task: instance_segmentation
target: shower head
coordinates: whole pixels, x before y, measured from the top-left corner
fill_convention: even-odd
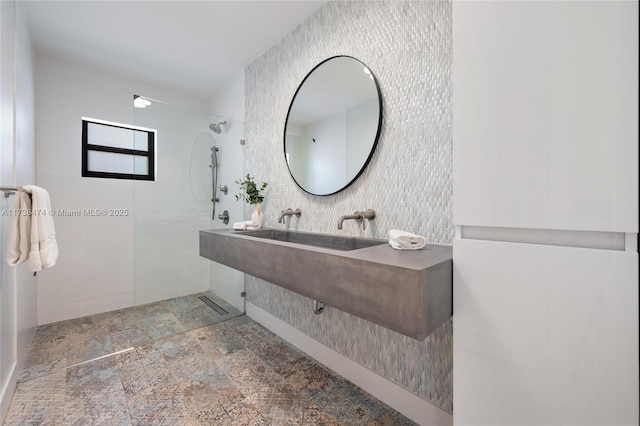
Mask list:
[[[222,121],[224,122],[217,123],[213,123],[209,124],[209,128],[214,132],[218,134],[220,134],[227,123],[226,121]]]

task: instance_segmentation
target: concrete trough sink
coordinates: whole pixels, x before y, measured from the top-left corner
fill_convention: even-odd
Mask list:
[[[392,249],[385,240],[381,240],[316,233],[269,229],[253,231],[236,231],[229,229],[200,231],[200,255],[267,281],[418,340],[422,340],[452,316],[452,246],[430,245],[419,251],[400,251]]]
[[[377,245],[387,244],[387,240],[381,240],[326,234],[302,232],[272,229],[262,229],[253,231],[245,231],[242,235],[293,243],[337,250],[344,251],[354,250]]]

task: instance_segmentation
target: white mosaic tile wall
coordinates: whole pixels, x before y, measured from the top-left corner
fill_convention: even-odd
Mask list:
[[[385,2],[335,1],[326,5],[246,69],[246,133],[245,170],[259,180],[269,182],[269,187],[263,207],[265,226],[278,228],[277,215],[285,208],[302,208],[302,217],[291,220],[290,229],[386,238],[389,230],[395,228],[421,234],[434,244],[451,244],[453,238],[452,211],[452,90],[451,85],[452,7],[450,1],[396,1]],[[290,177],[283,153],[283,132],[289,104],[300,82],[317,63],[334,55],[350,55],[367,64],[379,81],[383,98],[383,123],[378,147],[367,168],[356,182],[340,193],[326,197],[309,195],[300,189]],[[329,307],[320,317],[312,313],[310,300],[261,280],[247,276],[247,300],[285,321],[319,341],[422,397],[448,412],[452,412],[452,325],[450,320],[422,343]],[[336,228],[339,216],[368,208],[375,208],[377,215],[364,232],[354,221],[346,221],[341,232]]]

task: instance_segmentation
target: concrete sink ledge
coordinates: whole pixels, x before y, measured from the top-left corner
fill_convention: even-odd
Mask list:
[[[207,258],[280,286],[418,340],[422,340],[452,316],[452,246],[428,245],[423,249],[415,251],[403,251],[391,249],[386,240],[376,240],[338,235],[264,229],[257,231],[237,231],[230,229],[200,230],[200,256]],[[361,240],[347,243],[359,248],[330,248],[311,245],[317,241],[337,241],[339,245],[344,245],[344,240]],[[376,241],[381,244],[368,246]]]

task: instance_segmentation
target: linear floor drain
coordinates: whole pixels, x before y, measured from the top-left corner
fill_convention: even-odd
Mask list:
[[[96,361],[116,355],[122,354],[131,351],[135,350],[134,346],[129,348],[98,357],[88,360],[77,363],[66,367],[68,369],[93,362]]]
[[[206,296],[199,296],[198,298],[203,301],[203,302],[209,306],[219,314],[224,315],[228,314],[228,311],[227,311],[216,303]]]

